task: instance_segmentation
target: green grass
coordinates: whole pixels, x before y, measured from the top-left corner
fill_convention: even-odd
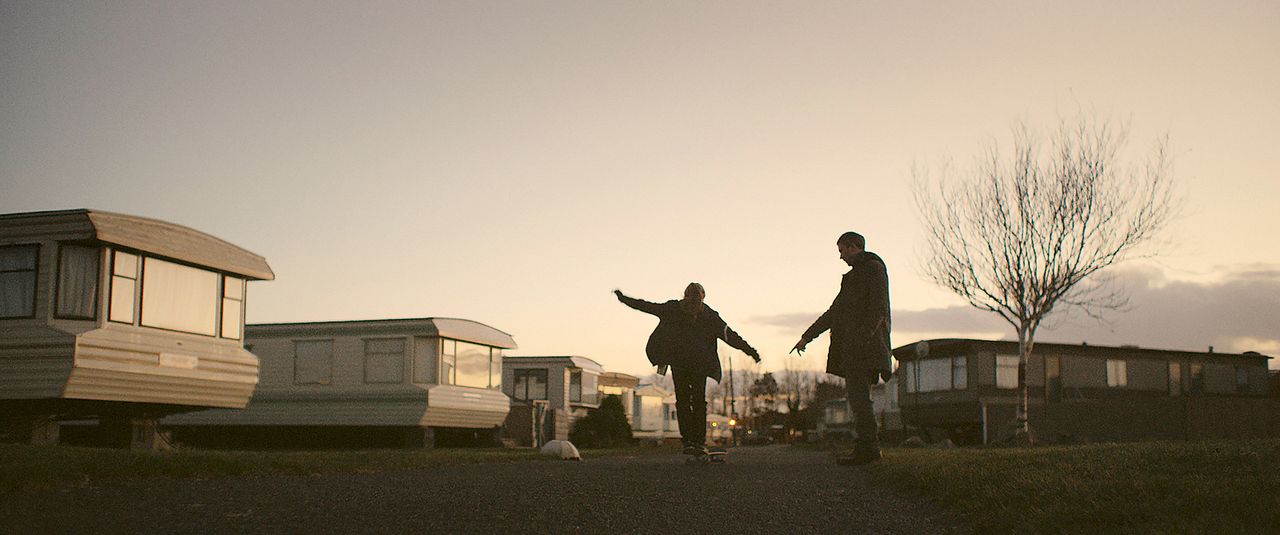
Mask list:
[[[871,469],[875,480],[934,500],[960,515],[978,533],[1280,533],[1280,440],[1143,443],[1012,449],[892,449]]]
[[[345,450],[341,451],[217,451],[185,450],[165,452],[133,451],[63,446],[39,446],[0,444],[0,494],[26,491],[92,482],[152,477],[201,478],[279,474],[310,474],[361,473],[417,469],[438,466],[488,462],[530,462],[554,459],[531,449]],[[672,452],[671,448],[633,448],[581,450],[584,459]]]

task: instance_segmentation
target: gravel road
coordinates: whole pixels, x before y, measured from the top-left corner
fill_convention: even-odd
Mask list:
[[[652,455],[582,461],[466,465],[387,473],[301,476],[242,477],[199,480],[153,479],[83,486],[7,496],[0,505],[0,533],[607,533],[911,533],[965,533],[956,520],[927,503],[872,485],[866,468],[837,466],[829,453],[773,446],[735,448],[724,465],[688,465],[680,455]]]

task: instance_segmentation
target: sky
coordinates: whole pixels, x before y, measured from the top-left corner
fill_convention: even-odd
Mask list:
[[[937,337],[1013,338],[1013,330],[924,279],[920,265],[924,238],[910,193],[912,167],[950,159],[962,163],[1007,140],[1014,121],[1045,126],[1082,112],[1129,126],[1129,150],[1139,156],[1167,134],[1183,208],[1159,257],[1118,266],[1113,274],[1130,290],[1131,307],[1097,322],[1066,313],[1040,332],[1040,341],[1230,352],[1253,350],[1280,357],[1280,114],[1280,3],[1272,2],[509,2],[35,2],[0,0],[0,213],[86,208],[157,218],[199,229],[266,257],[278,278],[249,285],[247,321],[254,323],[419,317],[458,317],[479,321],[514,335],[518,355],[582,355],[612,371],[648,375],[643,345],[657,320],[618,304],[611,290],[654,301],[678,298],[687,282],[702,282],[710,305],[765,356],[761,370],[780,371],[801,331],[831,303],[846,269],[833,244],[840,232],[858,230],[889,267],[896,345]],[[822,339],[792,367],[821,369],[827,344]],[[720,345],[739,367],[749,362],[739,351]]]

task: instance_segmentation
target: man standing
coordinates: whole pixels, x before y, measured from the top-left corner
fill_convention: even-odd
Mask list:
[[[832,332],[826,372],[845,378],[848,403],[853,413],[857,437],[853,454],[838,458],[840,464],[864,464],[879,460],[881,456],[878,439],[878,431],[870,397],[870,388],[882,376],[888,378],[890,371],[890,332],[891,324],[887,272],[883,260],[875,254],[865,251],[865,238],[856,232],[846,232],[837,239],[837,246],[841,259],[852,268],[843,276],[839,293],[831,305],[803,334],[792,350],[801,356],[808,343],[827,330]]]

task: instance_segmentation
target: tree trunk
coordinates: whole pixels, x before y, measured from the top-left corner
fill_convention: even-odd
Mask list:
[[[1029,383],[1028,366],[1030,357],[1033,350],[1034,340],[1029,328],[1022,326],[1018,329],[1020,359],[1018,372],[1020,387],[1020,396],[1017,416],[1020,432],[1028,443],[1033,442],[1031,435],[1031,428],[1029,424]]]

